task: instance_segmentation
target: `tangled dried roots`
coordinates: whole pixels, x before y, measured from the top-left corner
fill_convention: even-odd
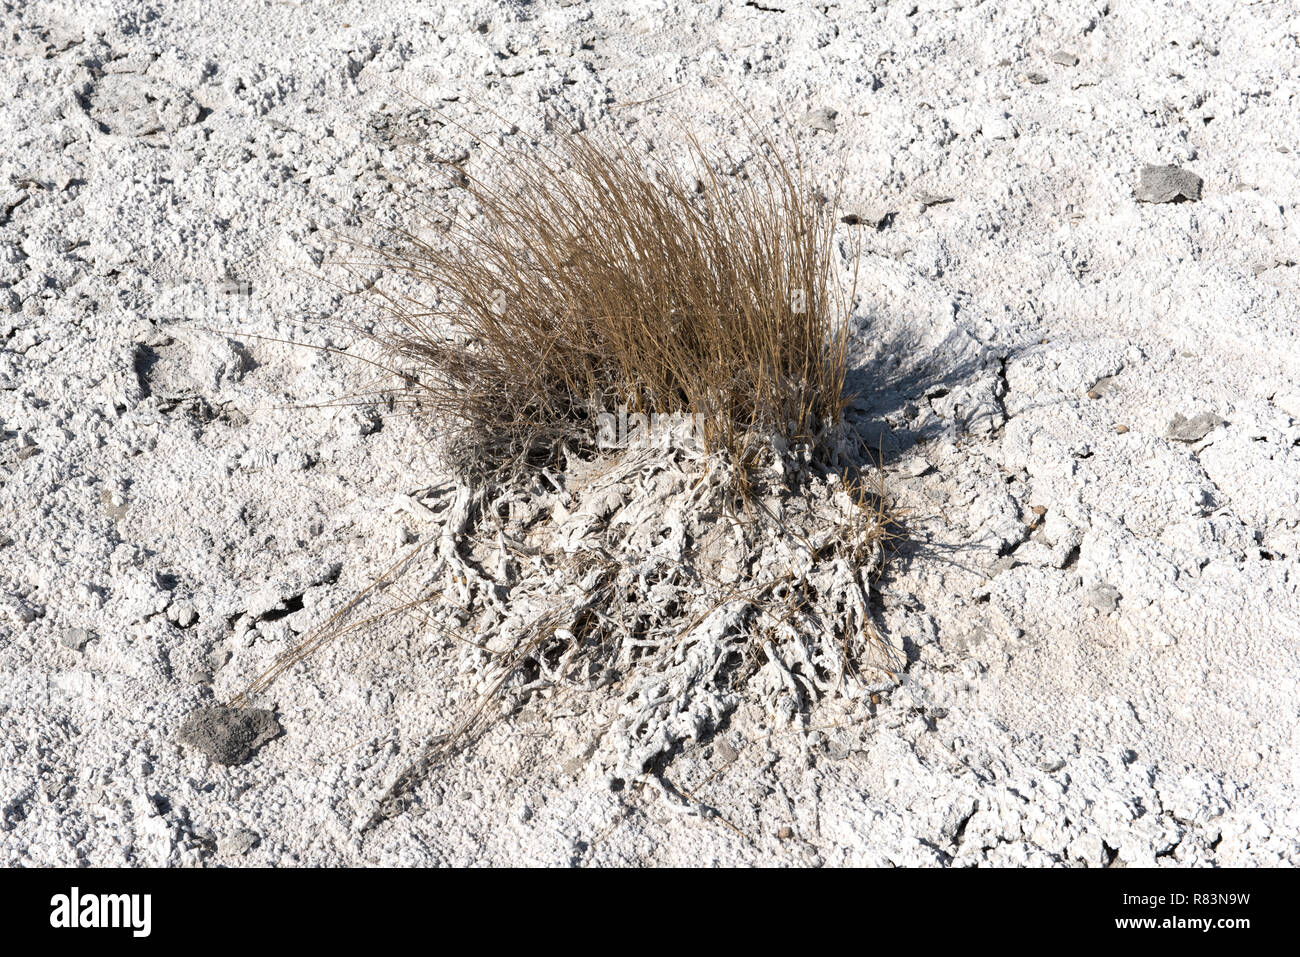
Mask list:
[[[784,725],[803,723],[813,702],[828,695],[861,700],[892,685],[902,658],[873,629],[868,600],[889,528],[878,499],[867,509],[864,489],[851,487],[839,476],[804,468],[794,477],[790,460],[771,454],[753,477],[750,499],[738,498],[725,454],[687,465],[665,454],[627,454],[619,460],[572,471],[560,485],[508,488],[494,498],[462,487],[446,515],[473,514],[465,535],[445,536],[431,572],[447,585],[424,606],[430,619],[456,621],[461,633],[479,636],[473,646],[462,643],[462,671],[477,676],[477,694],[498,704],[475,714],[478,721],[567,690],[615,689],[592,705],[613,707],[596,763],[608,780],[643,780],[658,758],[686,741],[705,738],[747,693]]]

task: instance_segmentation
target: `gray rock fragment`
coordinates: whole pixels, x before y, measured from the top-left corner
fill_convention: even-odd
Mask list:
[[[227,765],[237,765],[246,762],[260,747],[280,734],[282,730],[271,711],[263,709],[239,709],[217,705],[197,708],[186,719],[179,730],[178,739],[181,744],[201,750],[216,762]]]
[[[1070,51],[1062,50],[1058,50],[1050,55],[1049,59],[1056,64],[1068,67],[1076,66],[1079,62],[1079,57]]]
[[[1025,78],[1028,83],[1039,85],[1047,83],[1049,78],[1041,72],[1034,71],[1026,74]]]
[[[1102,583],[1088,590],[1083,594],[1083,604],[1087,607],[1092,608],[1103,614],[1108,614],[1115,611],[1118,606],[1118,601],[1121,596],[1120,592],[1111,585]]]
[[[1179,413],[1174,416],[1167,427],[1166,438],[1172,440],[1186,442],[1197,442],[1204,438],[1216,428],[1227,424],[1226,420],[1212,413],[1207,412],[1188,418]]]
[[[228,837],[221,840],[220,845],[220,851],[234,855],[241,856],[246,854],[261,842],[261,835],[249,829],[241,829],[236,831]]]
[[[1101,378],[1097,381],[1089,391],[1089,397],[1103,397],[1115,394],[1118,390],[1118,385],[1116,376],[1112,375]]]
[[[60,643],[71,650],[82,651],[93,636],[89,631],[83,628],[75,627],[65,629],[60,637]]]
[[[1200,201],[1203,179],[1191,171],[1170,165],[1164,166],[1145,166],[1140,173],[1140,181],[1134,193],[1138,201],[1153,203],[1166,203],[1181,200]]]
[[[820,108],[809,111],[801,118],[800,123],[809,128],[835,134],[837,128],[835,120],[838,114],[836,110],[829,108]]]

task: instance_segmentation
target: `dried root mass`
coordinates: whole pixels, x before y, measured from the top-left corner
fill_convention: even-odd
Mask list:
[[[856,487],[842,477],[770,454],[750,473],[750,498],[738,497],[725,454],[685,464],[659,452],[643,452],[573,470],[555,485],[543,479],[530,487],[446,490],[439,517],[446,530],[412,574],[433,584],[410,605],[429,627],[455,636],[459,673],[470,677],[476,707],[436,743],[424,760],[431,763],[529,702],[585,694],[579,705],[599,712],[604,735],[591,760],[597,775],[609,782],[658,781],[654,770],[683,743],[705,741],[744,696],[764,706],[775,726],[801,726],[817,700],[830,696],[864,704],[872,693],[892,688],[904,655],[883,642],[872,626],[870,599],[890,525],[877,489]]]

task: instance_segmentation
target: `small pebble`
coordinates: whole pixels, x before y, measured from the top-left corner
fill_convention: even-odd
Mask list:
[[[1101,393],[1100,393],[1094,389],[1090,389],[1086,394],[1089,399],[1095,400],[1101,398]]]
[[[1048,82],[1048,77],[1040,72],[1031,72],[1026,74],[1025,78],[1030,84],[1040,85]]]
[[[777,837],[781,840],[788,840],[793,837],[793,832],[791,828],[787,826],[782,826],[777,833]]]
[[[1120,434],[1124,434],[1128,432],[1129,428],[1125,425],[1116,425],[1116,432]]]
[[[1050,55],[1049,59],[1054,63],[1062,66],[1071,67],[1076,66],[1079,62],[1079,58],[1074,53],[1063,50],[1059,50]]]

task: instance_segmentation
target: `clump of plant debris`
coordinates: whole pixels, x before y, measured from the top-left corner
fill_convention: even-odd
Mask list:
[[[563,691],[589,690],[608,712],[606,739],[591,762],[608,782],[652,779],[654,763],[684,740],[706,738],[744,694],[758,699],[779,721],[798,721],[821,696],[863,698],[890,685],[899,660],[871,625],[870,596],[891,526],[884,498],[844,424],[849,294],[835,285],[834,206],[806,182],[801,164],[786,165],[768,145],[736,176],[722,176],[694,140],[687,171],[613,140],[573,133],[554,146],[488,151],[497,175],[485,180],[452,170],[465,215],[421,235],[412,226],[365,244],[382,273],[404,279],[404,293],[385,296],[385,318],[365,331],[384,351],[372,361],[397,377],[390,395],[427,419],[443,443],[453,478],[423,501],[437,528],[404,576],[420,585],[400,609],[458,637],[459,671],[473,683],[478,704],[442,733],[394,790],[381,814],[391,813],[420,774],[503,713]],[[255,693],[357,616],[361,597],[283,658],[248,690]]]

